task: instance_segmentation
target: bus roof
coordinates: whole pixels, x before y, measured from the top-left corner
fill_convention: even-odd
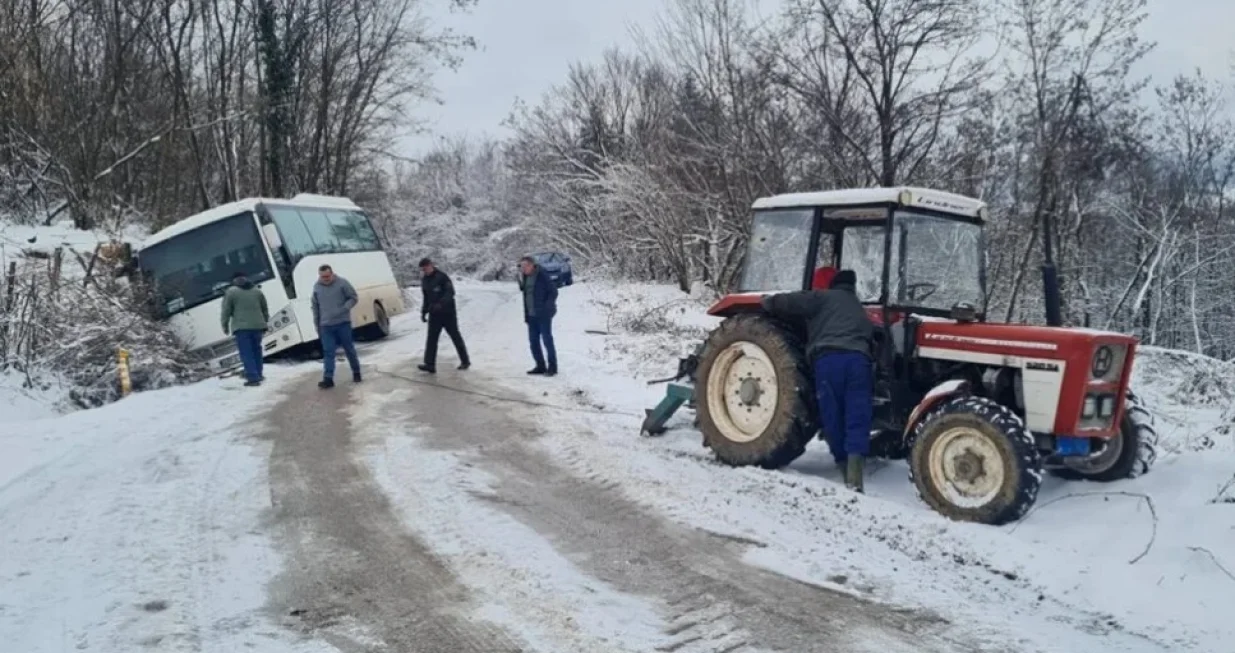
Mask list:
[[[258,204],[269,203],[304,207],[327,208],[339,208],[359,211],[363,210],[348,198],[344,197],[301,193],[290,199],[260,198],[247,198],[219,206],[187,217],[149,236],[140,246],[140,250],[165,241],[216,221],[247,211],[253,211]]]
[[[793,193],[757,199],[752,208],[756,210],[763,209],[854,206],[880,204],[897,204],[941,211],[973,218],[984,218],[986,204],[979,200],[943,191],[913,187],[878,187],[872,188]]]

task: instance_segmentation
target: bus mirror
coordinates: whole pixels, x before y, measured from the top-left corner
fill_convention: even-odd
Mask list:
[[[262,225],[262,229],[268,244],[271,249],[277,249],[283,246],[276,224],[268,224]]]

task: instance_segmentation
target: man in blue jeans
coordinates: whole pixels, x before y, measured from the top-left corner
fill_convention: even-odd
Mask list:
[[[546,272],[538,266],[532,257],[525,257],[520,260],[521,275],[519,282],[523,297],[525,323],[528,327],[529,341],[535,365],[527,374],[553,376],[558,373],[558,364],[552,330],[552,321],[556,313],[557,288]],[[542,342],[545,349],[542,353]]]
[[[871,352],[873,325],[856,294],[856,274],[851,270],[841,270],[834,276],[829,289],[779,294],[763,298],[763,308],[772,316],[792,321],[805,321],[808,334],[807,354],[813,365],[820,422],[834,459],[845,471],[846,485],[859,492],[863,491],[864,459],[869,454],[873,396],[873,359]]]
[[[353,286],[344,278],[335,274],[329,265],[321,265],[319,269],[319,278],[313,289],[311,304],[314,319],[322,346],[324,369],[323,380],[318,384],[320,388],[326,389],[334,387],[335,357],[338,348],[342,346],[352,372],[354,383],[362,380],[360,366],[354,342],[351,312],[358,302],[358,296]]]
[[[263,360],[262,337],[266,330],[269,320],[268,304],[263,292],[252,283],[243,272],[237,272],[233,277],[233,285],[227,289],[223,297],[221,309],[221,320],[223,333],[233,335],[237,346],[237,351],[243,365],[246,381],[245,386],[252,387],[260,385],[263,380]]]

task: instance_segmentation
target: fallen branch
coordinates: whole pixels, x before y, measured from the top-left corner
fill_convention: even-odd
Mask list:
[[[1209,503],[1217,504],[1220,503],[1230,503],[1235,504],[1235,474],[1231,479],[1221,486],[1219,488],[1216,495]]]
[[[1074,498],[1096,496],[1125,496],[1144,500],[1149,509],[1152,519],[1152,529],[1151,536],[1142,552],[1127,562],[1131,565],[1135,564],[1145,557],[1150,551],[1156,540],[1158,521],[1155,507],[1151,497],[1147,494],[1123,491],[1098,491],[1095,492],[1071,493],[1037,505],[1018,521],[1008,533],[1013,533],[1035,513],[1041,509],[1064,500]]]
[[[1193,546],[1189,546],[1188,549],[1194,551],[1206,554],[1214,564],[1221,571],[1229,578],[1235,582],[1235,575],[1223,565],[1213,553],[1208,548]]]

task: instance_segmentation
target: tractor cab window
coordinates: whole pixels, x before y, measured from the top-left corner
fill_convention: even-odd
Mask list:
[[[864,226],[852,226],[845,228],[840,268],[853,270],[857,279],[856,292],[862,303],[878,303],[881,298],[885,238],[886,228],[884,224]],[[894,232],[893,251],[898,251],[900,244],[899,239]],[[892,286],[896,286],[896,269],[892,270]]]
[[[958,303],[966,302],[978,307],[983,306],[984,294],[982,278],[982,226],[968,222],[899,210],[894,217],[894,239],[889,304],[947,311]]]
[[[756,211],[754,216],[739,286],[737,292],[801,291],[811,243],[811,235],[815,212],[813,208]]]

